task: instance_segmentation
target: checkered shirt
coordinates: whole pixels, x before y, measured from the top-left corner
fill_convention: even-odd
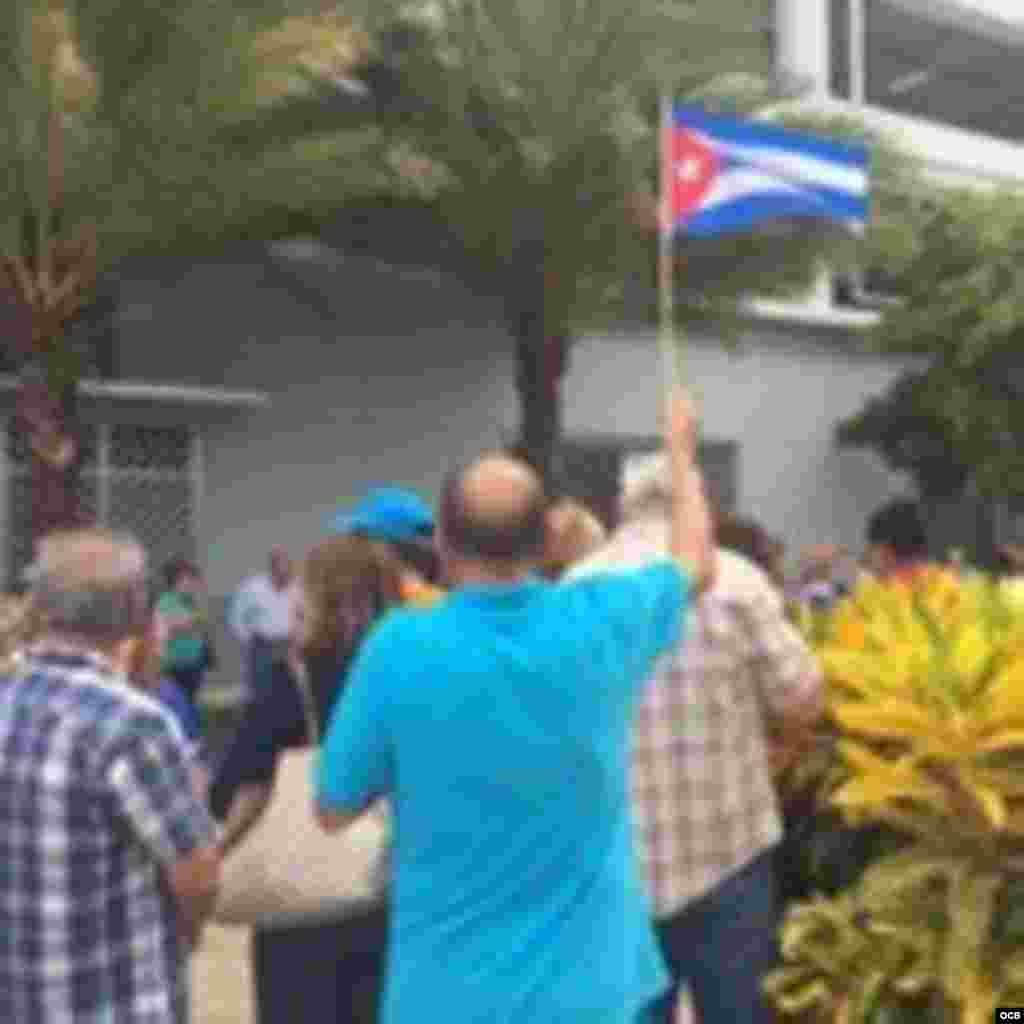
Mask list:
[[[641,858],[658,919],[670,916],[704,895],[780,840],[783,831],[768,762],[766,727],[769,716],[779,715],[813,698],[822,679],[812,654],[785,617],[781,597],[762,572],[740,556],[721,550],[716,585],[698,599],[681,648],[661,660],[640,707],[634,738],[633,789]],[[629,523],[616,533],[606,548],[581,566],[580,573],[642,564],[666,555],[669,529],[660,521]]]
[[[160,706],[131,687],[106,659],[73,647],[51,644],[30,650],[18,674],[0,679],[0,1021],[16,1024],[184,1024],[187,1017],[186,950],[173,899],[164,880],[164,868],[215,840],[215,825],[192,795],[188,763],[178,728]]]

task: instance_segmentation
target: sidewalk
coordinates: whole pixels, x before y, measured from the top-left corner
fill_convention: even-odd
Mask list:
[[[253,1024],[254,1019],[251,999],[248,930],[211,925],[205,930],[202,947],[192,961],[192,1024]]]
[[[205,930],[202,948],[193,960],[192,971],[192,1024],[253,1024],[254,1020],[251,999],[248,930],[211,925]],[[677,1017],[678,1024],[694,1024],[685,999],[681,1003]]]

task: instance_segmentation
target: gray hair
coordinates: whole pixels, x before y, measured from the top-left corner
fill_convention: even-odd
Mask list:
[[[672,481],[667,457],[663,451],[632,458],[624,466],[620,483],[620,508],[622,517],[628,521],[654,513],[664,513],[670,509],[673,495]]]
[[[31,592],[34,603],[45,618],[48,628],[100,642],[118,641],[138,631],[146,614],[146,555],[140,543],[132,536],[99,529],[85,529],[52,534],[41,541],[32,574]]]

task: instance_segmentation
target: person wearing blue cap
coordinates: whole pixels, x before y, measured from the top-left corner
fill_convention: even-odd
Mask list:
[[[442,595],[436,586],[440,575],[439,559],[434,546],[435,518],[430,506],[415,492],[395,486],[382,486],[371,489],[355,506],[334,515],[328,522],[329,532],[359,536],[387,545],[406,571],[402,594],[410,603],[429,604]]]

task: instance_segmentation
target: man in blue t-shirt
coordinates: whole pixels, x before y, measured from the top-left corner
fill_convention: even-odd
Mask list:
[[[371,634],[357,658],[326,735],[317,775],[319,817],[326,830],[341,829],[378,797],[391,798],[395,819],[390,957],[382,1024],[416,1024],[433,1016],[452,1024],[638,1024],[668,984],[634,851],[628,774],[630,734],[641,690],[657,659],[678,645],[691,597],[713,577],[713,542],[700,477],[694,467],[695,429],[691,406],[682,399],[671,406],[666,436],[676,486],[670,561],[560,587],[538,579],[533,572],[544,551],[548,512],[539,480],[527,466],[501,455],[486,456],[446,484],[441,509],[441,548],[454,589],[451,598],[428,610],[394,612]]]

